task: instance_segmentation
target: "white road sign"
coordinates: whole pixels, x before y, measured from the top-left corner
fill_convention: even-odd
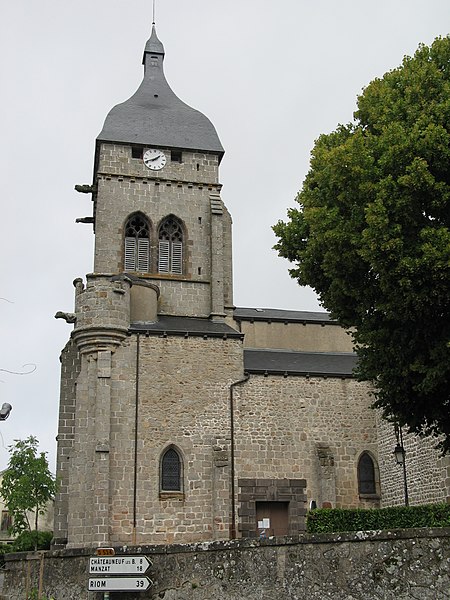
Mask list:
[[[148,577],[116,577],[112,578],[93,578],[89,579],[88,588],[89,591],[126,591],[130,590],[137,591],[144,591],[148,589],[152,583]]]
[[[152,563],[144,556],[111,556],[109,557],[103,556],[90,557],[89,569],[90,567],[89,573],[94,574],[144,574]]]

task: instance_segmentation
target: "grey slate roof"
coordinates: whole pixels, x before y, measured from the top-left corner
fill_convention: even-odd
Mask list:
[[[151,36],[146,45],[144,53],[144,79],[135,94],[126,101],[115,106],[107,116],[102,130],[97,139],[98,143],[102,141],[151,146],[207,151],[223,155],[224,151],[214,127],[206,116],[184,103],[174,94],[166,80],[163,69],[164,47],[157,37],[154,25]],[[152,60],[152,56],[157,58]]]
[[[237,307],[234,311],[234,318],[238,321],[269,321],[292,322],[304,322],[324,324],[337,324],[337,322],[331,319],[328,313],[324,312],[318,312],[300,311],[276,309],[264,308],[241,308]]]
[[[171,316],[159,316],[158,321],[149,323],[145,322],[132,323],[129,330],[134,333],[148,333],[150,335],[171,335],[194,336],[219,337],[236,338],[241,339],[245,336],[223,322],[217,322],[204,318],[198,318]]]
[[[301,352],[281,350],[270,350],[246,349],[244,352],[244,369],[250,373],[322,376],[352,377],[352,372],[356,365],[357,361],[356,355],[352,353],[337,353],[329,352],[325,353],[317,352]]]

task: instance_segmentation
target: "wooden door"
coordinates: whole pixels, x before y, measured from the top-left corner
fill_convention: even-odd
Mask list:
[[[289,502],[274,502],[256,502],[256,528],[258,536],[263,538],[273,536],[283,536],[288,535],[289,521],[288,510],[289,506]]]

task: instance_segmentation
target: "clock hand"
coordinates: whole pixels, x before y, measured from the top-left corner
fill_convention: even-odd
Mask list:
[[[153,158],[147,159],[150,161],[154,161],[161,157],[161,153],[159,154]]]

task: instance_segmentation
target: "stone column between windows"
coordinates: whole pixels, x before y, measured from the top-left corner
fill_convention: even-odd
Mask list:
[[[93,516],[92,541],[99,545],[108,543],[109,539],[110,496],[109,492],[110,472],[110,433],[111,411],[111,363],[112,351],[108,350],[99,350],[97,356],[97,368],[95,420],[95,437],[96,441],[94,463],[94,497]]]
[[[211,220],[211,317],[223,319],[225,317],[224,308],[224,243],[223,220],[223,204],[219,194],[211,193],[210,196]]]

